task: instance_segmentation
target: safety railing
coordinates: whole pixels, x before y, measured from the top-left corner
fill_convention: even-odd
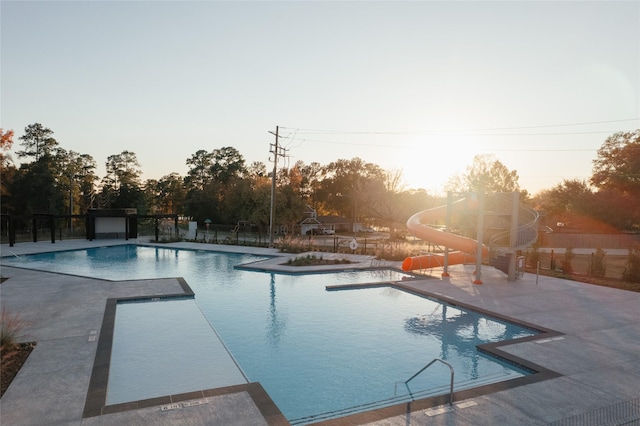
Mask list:
[[[432,365],[437,362],[440,362],[444,364],[449,368],[450,372],[450,390],[449,405],[451,406],[453,403],[453,397],[454,375],[454,370],[451,364],[441,359],[437,358],[430,362],[416,373],[404,382],[400,381],[395,383],[394,392],[395,397],[397,393],[398,384],[403,383],[407,389],[410,395],[411,392],[408,386],[408,383],[415,378]]]
[[[528,247],[537,240],[538,232],[538,225],[539,213],[535,210],[523,204],[519,204],[518,219],[519,224],[516,233],[515,245],[512,246],[511,234],[511,230],[506,230],[495,235],[490,239],[490,248],[498,248],[516,250]]]

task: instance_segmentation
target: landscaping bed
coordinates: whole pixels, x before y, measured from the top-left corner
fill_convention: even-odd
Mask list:
[[[0,365],[0,397],[2,397],[7,389],[26,361],[36,344],[35,342],[30,342],[28,343],[23,343],[10,345],[6,348],[2,348],[2,351]]]

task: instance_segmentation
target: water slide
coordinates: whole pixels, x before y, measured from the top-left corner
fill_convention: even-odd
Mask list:
[[[448,253],[448,265],[475,261],[475,254],[478,248],[478,242],[474,239],[446,232],[431,226],[439,220],[447,218],[447,204],[416,213],[407,222],[408,229],[415,237],[455,250]],[[411,257],[407,257],[403,262],[402,269],[408,271],[419,269],[426,269],[444,266],[444,254],[429,253],[429,254]],[[478,211],[478,199],[470,198],[463,198],[451,204],[450,215],[463,212]],[[482,256],[488,255],[488,248],[482,245]]]

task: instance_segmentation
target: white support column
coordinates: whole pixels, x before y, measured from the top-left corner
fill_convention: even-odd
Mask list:
[[[445,221],[445,232],[450,232],[451,222],[452,199],[453,195],[451,191],[447,191],[447,205]],[[449,247],[445,246],[443,266],[443,270],[442,277],[449,277],[450,275],[448,271],[449,261]]]
[[[518,244],[518,225],[519,219],[518,215],[519,211],[519,192],[515,191],[512,194],[511,219],[510,234],[510,250],[511,256],[508,267],[508,281],[514,281],[517,277],[517,268],[516,270],[517,255],[516,248]]]
[[[484,192],[478,192],[479,204],[478,212],[477,235],[476,263],[476,277],[473,283],[476,284],[482,284],[481,275],[483,251],[483,240],[484,218],[485,200],[485,196]]]

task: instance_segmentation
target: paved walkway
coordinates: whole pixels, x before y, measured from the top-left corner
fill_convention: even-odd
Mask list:
[[[472,267],[456,266],[447,280],[441,280],[436,269],[432,279],[404,283],[419,291],[427,292],[560,332],[556,338],[536,340],[503,346],[502,350],[558,373],[557,377],[512,388],[504,388],[488,394],[456,393],[452,410],[442,399],[410,406],[414,411],[407,413],[405,405],[337,419],[326,423],[333,425],[543,425],[566,420],[566,424],[640,424],[640,294],[529,274],[515,282],[507,282],[503,274],[488,267],[482,269],[483,285],[473,285]],[[146,295],[168,295],[184,291],[180,281],[172,279],[112,282],[6,267],[2,267],[2,276],[10,278],[0,286],[1,304],[30,323],[20,340],[36,340],[38,344],[25,365],[0,402],[0,425],[84,425],[121,424],[248,425],[287,424],[277,409],[269,404],[269,398],[254,387],[228,389],[228,391],[177,398],[169,404],[153,405],[91,417],[82,417],[92,372],[107,299]],[[95,241],[71,240],[52,243],[21,243],[12,248],[1,246],[3,256],[113,244],[115,241]],[[274,250],[227,246],[210,246],[219,249],[277,255]],[[258,267],[288,268],[279,260],[273,260]],[[355,257],[361,267],[370,266],[370,258]],[[169,246],[188,247],[182,243]]]

